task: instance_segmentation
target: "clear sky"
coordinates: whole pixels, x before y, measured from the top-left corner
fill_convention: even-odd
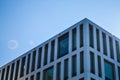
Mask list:
[[[4,65],[14,59],[28,51],[38,45],[67,28],[71,26],[81,20],[85,18],[87,18],[91,20],[111,33],[120,38],[120,0],[0,0],[0,66]]]

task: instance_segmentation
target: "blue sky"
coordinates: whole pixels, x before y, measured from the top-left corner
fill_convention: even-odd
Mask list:
[[[0,66],[4,65],[14,59],[23,54],[29,50],[33,48],[38,45],[47,40],[58,33],[71,26],[81,20],[85,18],[87,18],[91,20],[97,24],[101,26],[108,31],[120,38],[120,4],[120,0],[73,0],[0,0]]]

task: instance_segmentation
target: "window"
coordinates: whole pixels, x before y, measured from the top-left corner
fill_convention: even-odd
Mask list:
[[[1,80],[4,80],[5,71],[5,67],[2,71]]]
[[[77,66],[76,62],[77,64],[76,55],[75,55],[73,56],[72,57],[72,66],[71,64],[72,68],[72,77],[76,75],[77,70]]]
[[[115,71],[114,64],[109,62],[105,60],[104,59],[104,63],[105,75],[105,80],[116,80],[115,77]]]
[[[97,50],[100,51],[100,34],[98,29],[96,29],[96,36],[97,46]]]
[[[89,24],[89,43],[90,47],[92,47],[93,49],[94,45],[94,34],[93,29],[93,25]]]
[[[19,68],[20,60],[18,60],[16,64],[16,67],[14,80],[17,80],[18,78]]]
[[[57,72],[56,80],[61,80],[61,63],[59,63],[61,62],[57,63],[57,67],[56,72],[57,70],[56,74]]]
[[[83,24],[81,24],[80,27],[80,47],[83,47],[84,43],[83,40],[84,42],[83,33]]]
[[[120,80],[120,67],[118,67],[118,74],[119,80]]]
[[[25,67],[25,63],[26,57],[23,57],[22,60],[21,64],[20,77],[23,77],[24,75]]]
[[[10,70],[10,66],[7,66],[6,76],[5,80],[8,80],[8,76],[10,71],[8,70]]]
[[[35,69],[35,65],[36,55],[36,50],[35,50],[32,55],[32,60],[31,71],[32,73]]]
[[[84,71],[84,56],[83,52],[84,51],[80,52],[80,73],[83,73]]]
[[[84,80],[84,78],[80,78],[82,79],[78,79],[80,80]]]
[[[101,58],[98,54],[97,58],[98,56],[97,60],[98,58],[98,73],[99,77],[102,77],[102,70],[101,66],[102,68],[101,63]]]
[[[33,74],[30,78],[30,80],[34,80],[34,76]]]
[[[27,80],[28,80],[28,78],[24,79]]]
[[[67,33],[63,35],[58,38],[58,58],[59,58],[67,54],[68,54],[68,46],[69,46],[68,42],[69,44],[68,33]]]
[[[91,80],[96,80],[93,78],[91,78]]]
[[[103,43],[103,52],[106,56],[107,54],[107,47],[106,38],[106,34],[104,33],[102,33]]]
[[[41,62],[42,52],[42,48],[43,47],[39,48],[38,57],[37,66],[38,70],[41,66]]]
[[[54,56],[55,46],[55,42],[54,39],[51,43],[51,53],[50,58],[50,62],[54,61]]]
[[[10,76],[10,80],[13,80],[14,68],[14,64],[16,63],[12,63],[11,71]]]
[[[109,44],[110,52],[110,56],[113,60],[114,59],[114,55],[113,46],[113,41],[112,37],[109,36]]]
[[[119,42],[117,41],[115,41],[116,49],[117,61],[120,62],[120,55],[119,46]]]
[[[30,73],[29,72],[30,60],[30,55],[32,54],[28,54],[27,65],[26,74]]]
[[[76,29],[75,27],[72,31],[72,51],[76,50]]]
[[[45,71],[44,69],[43,76],[43,80],[53,80],[53,66],[49,68],[48,67]]]
[[[47,59],[48,53],[48,44],[45,45],[44,54],[44,65],[48,64],[47,63]]]
[[[95,74],[95,64],[94,53],[92,52],[90,52],[90,72],[94,74]]]
[[[40,80],[40,72],[38,72],[36,78],[36,80]]]
[[[64,80],[67,80],[68,78],[68,72],[69,74],[68,69],[68,60],[67,58],[64,62]]]

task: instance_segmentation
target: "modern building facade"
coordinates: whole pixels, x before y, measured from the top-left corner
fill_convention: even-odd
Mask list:
[[[60,33],[48,40],[31,50],[19,57],[5,65],[0,68],[0,80],[120,80],[120,39],[119,39],[110,33],[100,27],[91,21],[86,18]]]

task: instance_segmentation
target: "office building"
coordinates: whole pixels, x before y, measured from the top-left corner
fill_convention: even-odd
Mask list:
[[[120,39],[119,39],[96,24],[86,18],[81,21],[75,24],[69,28],[60,33],[41,44],[33,49],[24,54],[0,68],[0,80],[120,80]]]

